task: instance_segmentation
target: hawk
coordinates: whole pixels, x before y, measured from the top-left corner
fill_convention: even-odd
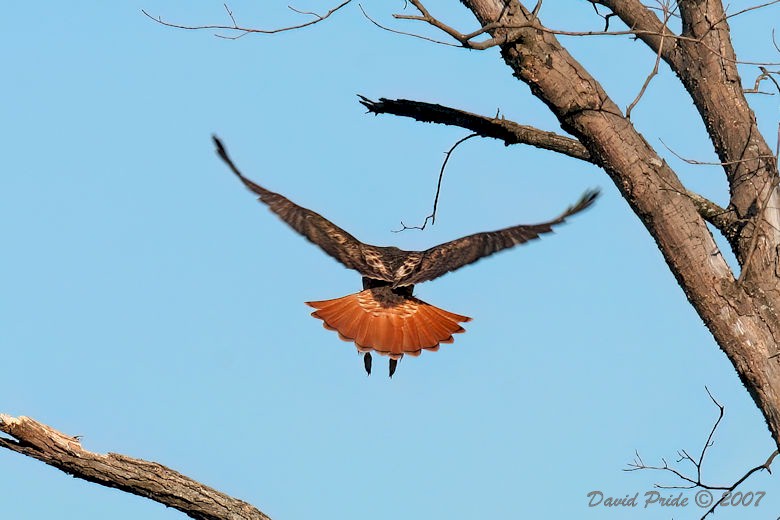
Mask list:
[[[539,224],[515,226],[496,231],[478,233],[451,241],[423,251],[406,251],[398,248],[365,244],[317,213],[297,205],[283,196],[266,189],[245,177],[234,164],[221,141],[213,136],[217,154],[248,189],[255,193],[265,205],[292,228],[348,268],[358,271],[362,275],[363,290],[340,298],[305,303],[316,310],[310,315],[323,321],[323,326],[338,333],[342,340],[354,342],[359,352],[363,353],[366,373],[371,374],[372,351],[389,356],[389,376],[393,377],[398,361],[405,355],[418,356],[423,350],[436,351],[441,343],[453,343],[453,334],[466,332],[461,323],[468,322],[471,318],[440,309],[412,296],[415,284],[430,281],[494,253],[538,238],[569,217],[590,207],[599,194],[598,189],[585,192],[578,202],[571,206],[555,219]]]

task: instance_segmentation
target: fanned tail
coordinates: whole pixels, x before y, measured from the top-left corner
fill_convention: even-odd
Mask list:
[[[404,355],[418,356],[424,350],[436,351],[441,343],[453,343],[453,334],[466,332],[460,323],[470,321],[471,318],[440,309],[414,297],[402,296],[391,292],[390,288],[382,287],[363,291],[332,300],[310,302],[306,303],[317,310],[310,315],[322,320],[325,328],[338,332],[341,339],[354,342],[360,352],[376,351],[393,359],[399,359]]]

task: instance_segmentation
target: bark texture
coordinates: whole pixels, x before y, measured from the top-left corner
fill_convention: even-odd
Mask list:
[[[500,48],[502,58],[514,76],[530,87],[532,93],[546,104],[569,136],[548,132],[498,117],[489,117],[439,105],[408,100],[360,100],[372,114],[390,114],[459,127],[509,144],[528,144],[596,164],[608,174],[656,242],[671,272],[729,360],[764,416],[776,444],[780,447],[780,257],[780,202],[776,157],[757,128],[756,118],[745,97],[726,15],[721,0],[677,0],[683,32],[675,35],[657,13],[636,0],[586,0],[612,10],[648,48],[674,71],[697,109],[729,185],[729,203],[726,209],[688,190],[597,81],[567,51],[539,17],[541,2],[531,9],[518,0],[460,0],[477,18],[481,28],[465,35],[435,19],[418,0],[408,0],[421,15],[397,15],[401,20],[432,25],[467,49]],[[26,417],[15,418],[0,414],[0,431],[17,440],[0,437],[0,446],[42,461],[74,476],[152,499],[198,519],[265,519],[269,518],[249,504],[223,494],[158,464],[115,454],[101,455],[84,450],[76,439]],[[739,263],[740,271],[736,277],[724,259],[706,223],[710,223],[725,236]],[[317,23],[345,5],[346,1],[312,23]],[[242,33],[257,32],[239,27],[222,27]]]
[[[721,161],[730,186],[730,204],[722,226],[740,263],[741,273],[736,279],[711,236],[701,212],[703,198],[690,197],[675,173],[645,140],[598,83],[523,4],[515,0],[461,0],[483,25],[500,23],[489,32],[495,38],[504,38],[500,53],[514,75],[551,109],[563,128],[583,144],[593,161],[606,171],[655,240],[678,283],[729,359],[764,415],[776,443],[780,446],[780,357],[772,357],[778,350],[780,297],[778,251],[780,245],[776,162],[769,146],[758,131],[755,117],[744,96],[723,4],[717,0],[679,0],[684,34],[674,35],[653,12],[636,0],[603,0],[598,2],[612,9],[655,52],[671,66],[691,96]]]
[[[17,440],[0,437],[0,446],[37,459],[76,477],[154,500],[166,506],[178,509],[192,518],[203,520],[271,520],[267,516],[251,505],[210,488],[160,464],[112,453],[102,455],[83,449],[78,438],[67,435],[27,417],[13,417],[0,413],[0,431]]]

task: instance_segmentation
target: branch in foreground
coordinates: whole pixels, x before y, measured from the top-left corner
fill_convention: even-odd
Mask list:
[[[118,454],[110,453],[104,455],[84,450],[78,438],[67,435],[27,417],[13,417],[0,413],[0,431],[13,437],[17,440],[0,437],[0,447],[37,459],[78,478],[147,498],[183,512],[192,518],[206,520],[271,520],[267,516],[250,504],[224,494],[157,463],[133,458]]]

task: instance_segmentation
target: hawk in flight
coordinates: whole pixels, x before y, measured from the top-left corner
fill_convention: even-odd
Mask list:
[[[221,141],[214,135],[217,154],[249,189],[288,225],[345,266],[362,274],[363,291],[331,300],[306,302],[315,309],[311,316],[322,320],[325,328],[336,331],[341,339],[354,342],[359,352],[364,353],[364,365],[369,376],[371,371],[371,350],[390,357],[389,373],[391,378],[399,361],[405,354],[417,356],[424,350],[436,351],[441,343],[453,343],[453,334],[465,332],[460,323],[471,321],[468,317],[449,312],[431,305],[413,296],[414,285],[434,279],[497,252],[539,238],[540,234],[550,233],[555,225],[563,223],[566,218],[589,207],[599,195],[598,190],[586,191],[578,202],[567,209],[555,219],[539,224],[515,226],[496,231],[478,233],[451,241],[423,251],[405,251],[395,247],[375,246],[363,243],[319,214],[297,205],[283,196],[268,190],[245,177],[233,163]]]

